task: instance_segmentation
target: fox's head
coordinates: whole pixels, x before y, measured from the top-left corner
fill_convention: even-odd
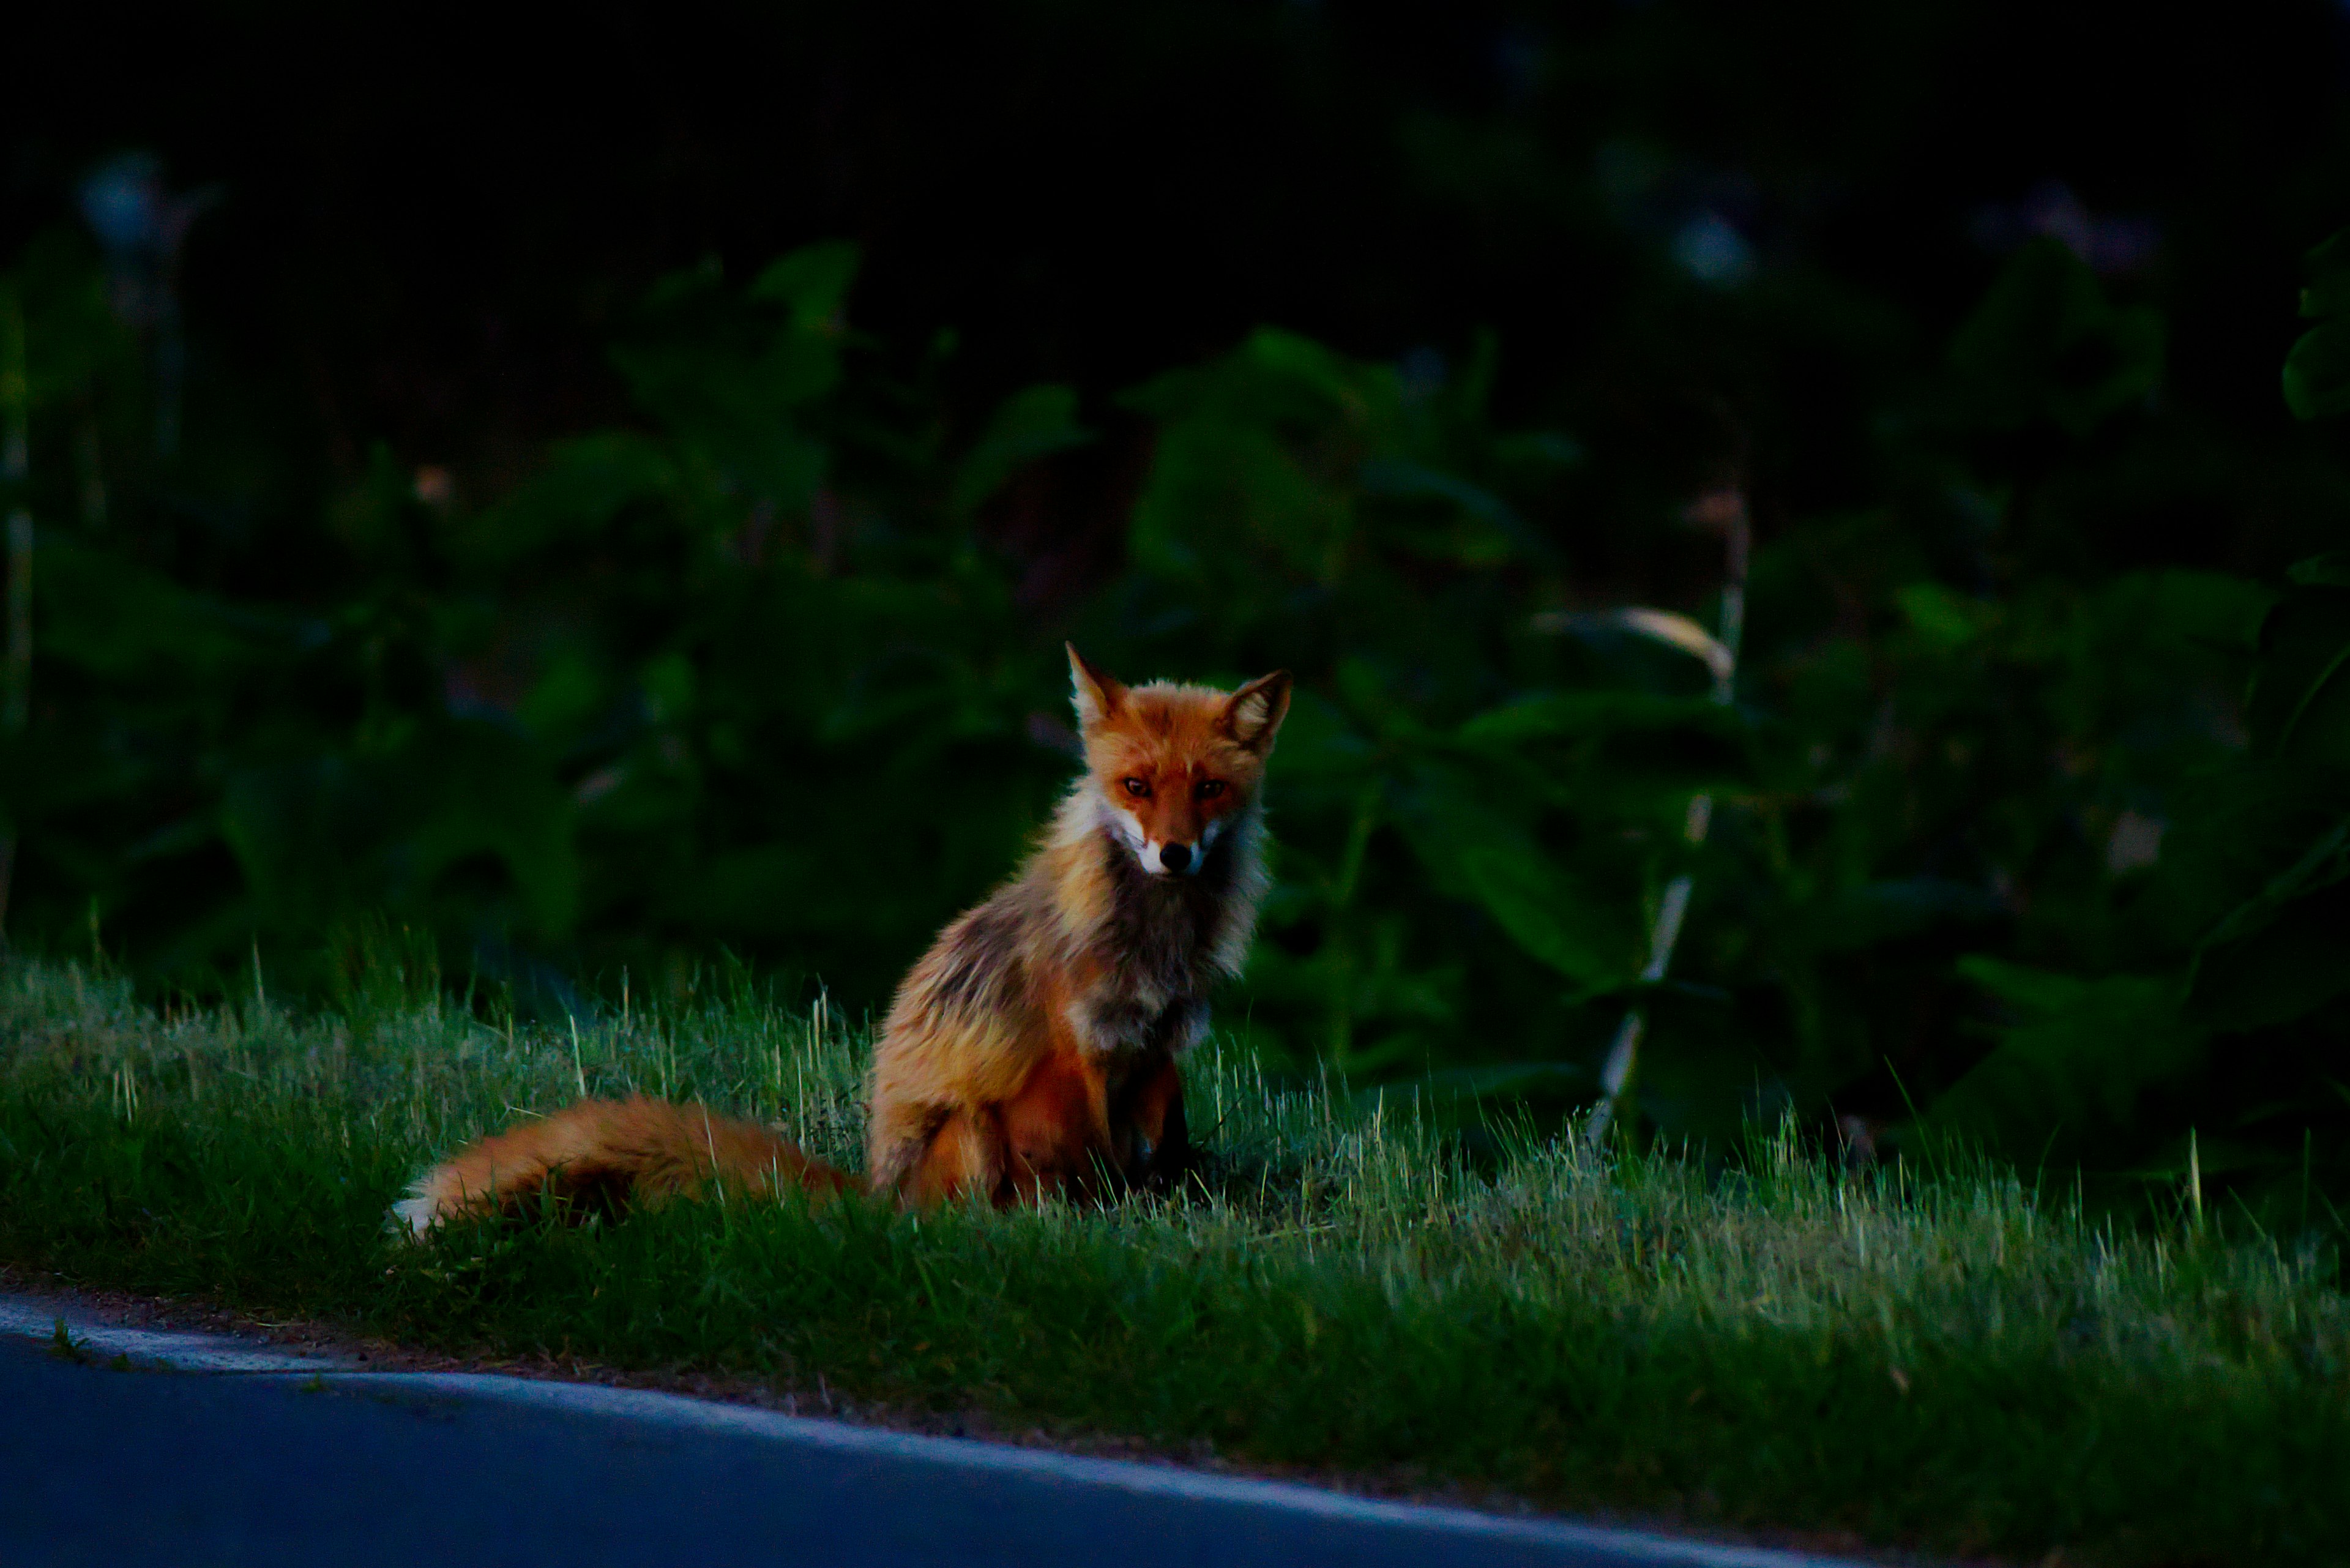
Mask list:
[[[1085,661],[1073,646],[1068,647],[1074,697],[1091,784],[1106,820],[1153,876],[1194,876],[1221,836],[1255,803],[1274,739],[1289,707],[1292,681],[1286,670],[1267,675],[1231,691],[1162,681],[1130,689]]]

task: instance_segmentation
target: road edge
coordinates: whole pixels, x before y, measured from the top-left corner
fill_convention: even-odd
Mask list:
[[[1371,1498],[1301,1482],[1204,1472],[1171,1462],[1110,1459],[977,1438],[911,1433],[662,1391],[494,1373],[380,1370],[341,1350],[282,1346],[255,1336],[200,1331],[148,1329],[107,1323],[69,1297],[0,1292],[0,1336],[52,1343],[56,1353],[94,1366],[265,1379],[494,1402],[586,1417],[709,1432],[986,1473],[1043,1477],[1076,1485],[1404,1529],[1432,1538],[1505,1540],[1554,1548],[1596,1568],[1869,1568],[1868,1560],[1703,1541],[1635,1529],[1546,1518],[1518,1518],[1454,1506]]]

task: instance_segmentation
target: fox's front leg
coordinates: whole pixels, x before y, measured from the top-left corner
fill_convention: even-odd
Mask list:
[[[1122,1160],[1119,1151],[1109,1142],[1108,1088],[1101,1066],[1068,1053],[1056,1053],[1039,1064],[1016,1095],[999,1108],[1007,1153],[1006,1172],[1014,1200],[1035,1202],[1058,1192],[1081,1200],[1101,1197],[1105,1179],[1114,1183]]]
[[[1148,1060],[1126,1086],[1118,1116],[1121,1129],[1122,1162],[1130,1179],[1151,1186],[1165,1186],[1178,1180],[1191,1166],[1193,1151],[1189,1138],[1180,1070],[1171,1054]]]
[[[1059,1009],[1054,1020],[1053,1074],[1064,1079],[1064,1113],[1089,1148],[1107,1159],[1114,1172],[1122,1172],[1129,1160],[1125,1123],[1117,1114],[1128,1075],[1123,1067],[1143,1051],[1155,1015],[1109,988],[1097,986]]]

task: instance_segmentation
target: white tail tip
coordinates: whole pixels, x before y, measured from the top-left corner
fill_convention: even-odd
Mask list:
[[[390,1228],[413,1241],[424,1241],[436,1219],[432,1200],[421,1194],[408,1198],[393,1205],[389,1217]]]

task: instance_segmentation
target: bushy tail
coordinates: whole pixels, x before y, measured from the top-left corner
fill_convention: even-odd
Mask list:
[[[707,1185],[754,1193],[800,1189],[820,1197],[837,1193],[852,1184],[848,1175],[808,1155],[764,1126],[712,1113],[698,1103],[679,1104],[637,1096],[622,1101],[584,1099],[556,1113],[481,1139],[422,1176],[391,1211],[394,1222],[420,1240],[436,1221],[458,1216],[510,1212],[541,1196],[564,1198],[616,1211],[643,1199],[700,1193]]]

